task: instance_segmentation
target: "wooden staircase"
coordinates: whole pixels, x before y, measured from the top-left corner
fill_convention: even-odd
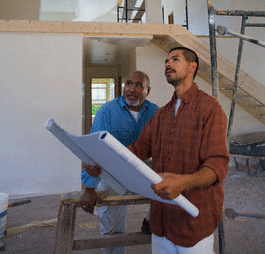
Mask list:
[[[0,20],[0,32],[50,33],[58,33],[81,34],[85,36],[104,36],[123,37],[152,38],[152,42],[166,52],[171,48],[175,46],[185,46],[191,48],[198,54],[200,61],[200,67],[197,74],[211,85],[211,68],[210,49],[208,45],[203,42],[197,37],[183,27],[179,25],[151,24],[125,23],[112,23],[90,22],[74,22],[52,21],[30,21]],[[237,103],[248,112],[265,124],[265,85],[262,85],[243,71],[240,71],[239,76]],[[218,53],[218,69],[220,92],[231,98],[236,66]]]
[[[243,71],[239,71],[239,79],[237,99],[236,103],[258,119],[265,124],[265,87]],[[168,52],[169,49],[175,46],[185,46],[190,48],[194,50],[198,54],[200,62],[200,66],[197,74],[211,85],[211,62],[209,50],[209,46],[192,34],[190,32],[188,36],[165,36],[154,35],[153,43],[157,45],[161,48]],[[222,93],[231,99],[232,98],[236,66],[230,61],[219,54],[218,55],[218,71],[220,92]]]

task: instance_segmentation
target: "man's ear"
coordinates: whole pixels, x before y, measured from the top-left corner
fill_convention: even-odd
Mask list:
[[[191,68],[193,75],[195,72],[197,67],[197,63],[196,62],[191,62],[190,64],[190,68]]]
[[[151,89],[150,85],[147,89],[147,97],[149,94]]]

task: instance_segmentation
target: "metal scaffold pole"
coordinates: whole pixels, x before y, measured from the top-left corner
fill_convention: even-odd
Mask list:
[[[230,140],[233,122],[235,109],[237,92],[239,77],[239,73],[241,62],[243,46],[243,40],[244,39],[240,38],[239,43],[238,53],[237,62],[236,68],[234,85],[232,98],[230,112],[229,120],[228,125],[227,135],[227,139]],[[244,34],[245,32],[246,17],[244,15],[242,18],[241,30],[241,34]]]
[[[217,68],[217,59],[216,44],[215,25],[215,16],[214,18],[215,13],[214,9],[213,2],[212,0],[208,0],[208,14],[209,30],[210,44],[211,64],[211,68],[212,88],[212,95],[216,98],[218,99],[219,93],[219,86]]]
[[[217,57],[216,44],[215,23],[215,13],[213,4],[213,0],[208,0],[208,12],[209,32],[210,44],[211,64],[211,68],[212,88],[212,95],[216,98],[218,99],[219,95],[219,84],[217,68]],[[226,254],[225,245],[225,238],[224,227],[223,218],[222,219],[218,226],[219,247],[219,254]],[[224,217],[224,212],[223,210],[223,215],[222,217]]]

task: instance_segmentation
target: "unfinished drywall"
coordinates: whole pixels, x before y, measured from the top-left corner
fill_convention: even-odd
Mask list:
[[[82,92],[82,38],[78,35],[36,34],[0,33],[0,121],[1,125],[0,140],[0,192],[5,192],[9,194],[25,194],[58,193],[80,189],[80,161],[57,141],[44,127],[47,120],[53,117],[64,127],[69,131],[76,134],[81,134]]]

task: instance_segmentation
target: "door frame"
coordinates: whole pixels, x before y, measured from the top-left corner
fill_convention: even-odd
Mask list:
[[[83,89],[82,112],[82,134],[84,135],[90,133],[90,130],[92,126],[92,103],[91,96],[92,92],[91,90],[92,78],[114,78],[115,86],[115,97],[117,97],[121,95],[121,69],[120,65],[103,65],[105,66],[99,65],[91,65],[83,68]]]

